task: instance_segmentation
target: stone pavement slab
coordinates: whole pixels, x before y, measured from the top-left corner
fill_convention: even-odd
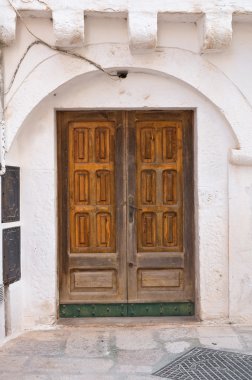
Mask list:
[[[201,324],[197,322],[178,320],[172,323],[170,319],[162,319],[152,320],[138,318],[136,322],[133,318],[128,322],[123,319],[112,319],[104,321],[81,321],[72,323],[69,321],[65,324],[55,326],[51,329],[27,332],[14,339],[10,340],[0,347],[0,380],[31,380],[35,379],[42,380],[75,380],[79,379],[90,380],[153,380],[161,378],[151,375],[151,374],[188,350],[196,346],[210,347],[214,349],[225,349],[237,352],[252,353],[252,326],[238,326],[224,325],[220,326]]]

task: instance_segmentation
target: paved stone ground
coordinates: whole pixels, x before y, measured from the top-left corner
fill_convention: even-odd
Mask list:
[[[124,319],[93,320],[65,321],[63,325],[57,325],[51,329],[27,332],[5,343],[0,349],[0,380],[18,380],[49,379],[66,380],[70,379],[97,380],[153,380],[162,378],[150,375],[152,372],[160,368],[187,350],[196,346],[202,346],[217,349],[224,349],[237,352],[252,354],[252,326],[208,325],[187,321],[179,324],[168,319],[143,319],[136,318],[128,320]]]

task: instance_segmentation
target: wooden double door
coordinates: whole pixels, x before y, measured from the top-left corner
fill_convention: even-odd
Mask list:
[[[137,304],[194,302],[194,267],[193,252],[194,230],[192,115],[190,111],[169,112],[157,111],[119,111],[75,112],[57,112],[58,138],[59,255],[59,281],[60,303],[64,308],[68,305],[103,304]]]

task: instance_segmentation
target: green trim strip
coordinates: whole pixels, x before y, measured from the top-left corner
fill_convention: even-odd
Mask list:
[[[151,316],[190,316],[194,315],[194,303],[190,302],[174,302],[170,303],[140,303],[104,304],[60,304],[59,314],[60,318],[74,318],[97,317],[128,317]]]

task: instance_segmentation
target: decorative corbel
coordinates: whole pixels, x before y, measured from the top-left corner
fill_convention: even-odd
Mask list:
[[[219,10],[215,12],[208,12],[199,20],[198,25],[200,35],[201,45],[201,52],[204,53],[218,52],[230,46],[232,41],[232,11],[223,11]]]
[[[252,147],[250,150],[246,149],[231,149],[230,152],[229,158],[230,162],[234,165],[241,166],[252,166]]]
[[[128,18],[129,45],[132,52],[136,53],[140,53],[153,50],[156,48],[157,40],[157,13],[151,12],[137,12],[129,11]]]
[[[56,38],[56,45],[63,48],[74,47],[80,47],[84,45],[84,14],[83,10],[58,9],[52,12],[53,20],[53,25],[54,31]]]
[[[0,43],[4,45],[8,45],[13,41],[15,40],[16,32],[16,14],[14,10],[8,6],[1,6],[0,11]]]

